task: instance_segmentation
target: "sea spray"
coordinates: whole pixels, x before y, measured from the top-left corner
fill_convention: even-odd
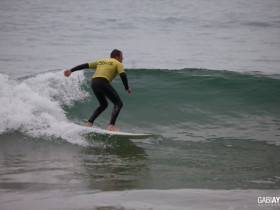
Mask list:
[[[0,113],[0,133],[15,131],[19,131],[24,133],[33,137],[43,137],[60,138],[75,143],[82,143],[80,133],[86,129],[67,120],[66,114],[62,107],[64,105],[72,106],[75,100],[84,100],[89,94],[81,89],[81,87],[85,79],[83,74],[79,73],[72,77],[66,79],[61,71],[56,72],[48,72],[25,79],[21,80],[12,80],[6,75],[0,74],[0,106],[2,107]]]

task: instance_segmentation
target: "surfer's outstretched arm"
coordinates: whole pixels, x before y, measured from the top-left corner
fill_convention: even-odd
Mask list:
[[[82,64],[75,67],[69,70],[65,70],[64,73],[65,76],[68,77],[72,74],[71,73],[76,71],[84,69],[88,69],[89,68],[89,64],[87,63],[83,64]]]

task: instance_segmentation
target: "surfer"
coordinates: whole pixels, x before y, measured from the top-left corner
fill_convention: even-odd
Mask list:
[[[100,60],[92,62],[79,65],[69,70],[64,70],[64,75],[68,78],[71,74],[73,72],[84,69],[97,69],[92,77],[91,87],[95,95],[98,100],[100,105],[96,109],[88,121],[84,126],[92,126],[96,118],[108,107],[107,97],[114,105],[112,112],[110,123],[107,130],[114,131],[120,131],[115,126],[116,120],[123,105],[122,101],[115,89],[111,86],[110,82],[119,74],[121,78],[126,91],[130,94],[131,90],[128,85],[127,77],[122,64],[123,58],[122,52],[118,50],[114,49],[111,54],[109,59]]]

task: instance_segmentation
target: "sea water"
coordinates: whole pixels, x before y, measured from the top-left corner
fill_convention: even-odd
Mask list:
[[[0,209],[7,209],[279,209],[280,203],[263,203],[260,198],[280,197],[280,149],[280,76],[279,71],[280,59],[280,2],[276,0],[222,1],[166,1],[162,0],[148,1],[70,1],[62,0],[58,1],[2,0],[0,4],[1,45],[0,58]],[[82,126],[98,104],[90,88],[91,77],[95,70],[86,70],[73,73],[69,78],[64,77],[63,70],[85,63],[108,57],[115,47],[123,51],[125,67],[132,93],[128,96],[118,76],[112,83],[125,103],[115,126],[126,132],[153,133],[153,137],[143,140],[133,140],[92,135],[92,129]],[[112,104],[95,122],[96,127],[106,128],[110,119]]]

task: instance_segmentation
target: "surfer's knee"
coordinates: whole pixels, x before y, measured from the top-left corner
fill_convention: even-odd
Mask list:
[[[114,102],[114,107],[118,109],[121,109],[123,107],[123,103],[122,100],[118,100]]]
[[[100,104],[100,109],[104,110],[108,107],[108,103],[102,103],[104,104]]]
[[[119,108],[120,110],[123,106],[123,102],[121,101],[120,101],[119,102],[117,105]]]
[[[114,107],[116,112],[118,112],[122,109],[123,105],[122,101],[118,101],[120,102],[116,103]]]
[[[122,101],[120,101],[116,103],[115,102],[112,114],[115,116],[117,116],[113,118],[117,118],[118,115],[123,106],[123,105]]]

